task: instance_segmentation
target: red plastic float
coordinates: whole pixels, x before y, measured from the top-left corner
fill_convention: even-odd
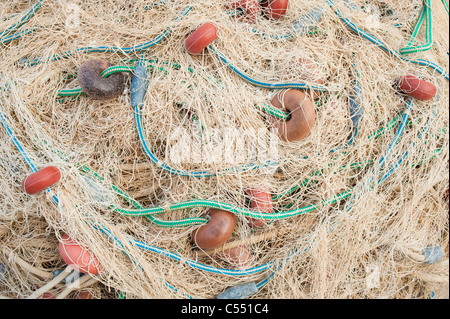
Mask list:
[[[213,41],[218,38],[218,27],[214,23],[210,22],[206,22],[194,31],[185,41],[185,47],[188,52],[193,55],[197,55],[201,54],[204,49]]]
[[[277,129],[280,139],[286,142],[291,142],[301,140],[309,134],[315,122],[315,110],[314,105],[310,98],[302,91],[291,89],[278,92],[272,99],[271,104],[278,108],[287,110],[291,114],[291,118],[286,121],[277,121],[275,128]]]
[[[78,243],[74,240],[70,238],[67,234],[64,234],[58,246],[60,255],[65,262],[70,266],[76,270],[82,273],[86,274],[97,275],[102,269],[100,264],[96,257],[89,252]]]
[[[251,210],[264,213],[272,213],[273,210],[272,199],[270,191],[267,187],[263,186],[252,188],[245,190],[250,199],[250,206]],[[258,227],[262,226],[266,224],[266,220],[252,218],[248,218],[249,224],[253,227]]]
[[[273,19],[279,19],[283,17],[286,14],[288,5],[288,0],[267,0],[263,1],[262,5],[265,9],[264,12],[267,17]]]
[[[256,21],[261,14],[261,6],[258,1],[259,0],[237,0],[239,1],[232,0],[226,5],[226,9],[229,10],[233,10],[242,9],[245,13],[244,17],[239,18],[243,21],[251,23],[257,22]]]
[[[213,249],[219,247],[225,243],[230,237],[234,229],[235,225],[235,215],[229,212],[212,208],[209,211],[210,219],[208,223],[194,230],[192,234],[192,237],[196,245],[200,248],[206,250]]]
[[[22,187],[23,191],[30,195],[35,194],[55,184],[60,180],[61,174],[58,168],[54,166],[48,166],[24,178],[22,182]]]
[[[417,99],[424,100],[430,100],[435,96],[437,91],[436,87],[433,83],[422,80],[417,77],[413,75],[407,75],[400,78],[397,82],[399,90],[405,94]]]

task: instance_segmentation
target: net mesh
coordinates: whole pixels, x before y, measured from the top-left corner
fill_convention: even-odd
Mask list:
[[[407,45],[425,1],[334,1],[290,0],[286,15],[278,21],[261,16],[253,23],[245,22],[241,14],[226,7],[224,1],[169,0],[160,2],[112,0],[90,1],[46,0],[31,18],[15,32],[37,29],[0,46],[0,112],[27,156],[37,169],[52,165],[60,168],[62,179],[49,191],[30,196],[21,190],[21,181],[33,171],[12,143],[11,133],[0,129],[0,241],[0,295],[24,299],[51,280],[53,271],[67,267],[58,252],[58,243],[64,233],[78,240],[99,260],[103,268],[94,284],[85,288],[97,298],[214,298],[227,288],[248,282],[256,282],[260,290],[249,298],[409,298],[448,297],[448,119],[448,79],[438,70],[406,60],[428,60],[448,72],[449,18],[445,1],[432,0],[432,49],[411,54],[404,59],[381,48],[347,26],[335,11],[350,19],[357,27],[383,42],[388,50],[397,51]],[[189,201],[209,200],[239,209],[251,209],[246,191],[256,187],[267,187],[271,192],[274,214],[295,211],[291,216],[270,220],[261,227],[251,227],[245,214],[235,211],[236,227],[224,247],[244,247],[251,254],[246,265],[220,255],[197,248],[190,235],[201,223],[176,226],[164,222],[204,217],[210,207],[171,209],[171,205]],[[275,117],[263,109],[280,90],[256,86],[230,69],[230,65],[242,71],[246,77],[266,83],[302,83],[310,86],[319,83],[326,89],[312,98],[317,116],[309,135],[300,141],[283,142],[272,128]],[[61,97],[60,90],[77,88],[77,70],[87,59],[102,58],[114,65],[135,67],[141,61],[148,71],[148,89],[136,124],[136,111],[130,104],[130,88],[133,72],[124,72],[125,90],[118,98],[100,102],[85,95]],[[425,102],[399,94],[394,85],[399,76],[411,73],[436,85],[439,94]],[[208,20],[218,25],[219,37],[200,55],[190,55],[183,46],[187,37]],[[31,1],[5,0],[0,9],[0,31],[15,25],[36,3]],[[361,89],[363,114],[355,135],[348,100],[354,94],[355,80]],[[292,26],[304,15],[319,7],[323,17],[303,34],[294,33]],[[161,207],[162,213],[150,216],[127,216],[114,208],[135,209],[134,200],[142,208]],[[432,244],[444,249],[444,257],[435,264],[424,263],[423,249]],[[166,31],[165,38],[139,53],[129,49],[157,38]],[[146,145],[158,163],[152,162],[142,147],[137,128],[145,139]],[[414,46],[426,42],[425,23],[418,34]],[[116,47],[108,52],[91,52],[82,47]],[[56,295],[67,287],[61,282],[49,291]],[[184,176],[178,172],[209,173],[207,177]],[[408,118],[403,131],[400,124],[409,105]],[[58,197],[58,206],[52,202],[52,196]],[[2,33],[2,41],[11,34]]]

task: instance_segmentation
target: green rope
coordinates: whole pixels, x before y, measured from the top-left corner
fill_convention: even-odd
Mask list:
[[[432,28],[431,0],[424,0],[424,5],[422,9],[419,17],[414,28],[409,41],[407,45],[403,48],[398,51],[403,54],[407,54],[426,51],[430,49],[433,46]],[[423,23],[426,18],[426,40],[427,40],[426,44],[417,46],[411,46],[416,38]]]
[[[291,114],[266,103],[264,103],[261,105],[255,104],[254,106],[257,108],[261,109],[264,112],[279,119],[287,121],[291,118]]]
[[[78,96],[82,94],[86,94],[82,89],[81,87],[76,87],[78,88],[69,89],[65,89],[58,91],[58,96],[64,96],[62,97],[71,96]]]
[[[209,219],[200,217],[186,218],[174,220],[165,220],[152,216],[154,214],[159,214],[167,211],[163,208],[154,211],[153,214],[146,214],[145,217],[153,223],[160,227],[165,228],[176,228],[188,226],[193,225],[199,225],[206,224]],[[137,209],[141,210],[145,208],[129,195],[113,184],[110,184],[111,188],[121,197],[131,204]],[[143,216],[143,215],[128,213],[130,210],[112,205],[109,207],[114,211],[119,213],[123,215],[134,216]],[[90,174],[101,181],[105,180],[103,178],[86,166],[77,164],[78,168],[83,172]]]
[[[442,3],[447,13],[448,15],[449,13],[449,5],[447,1],[445,0],[441,0]]]

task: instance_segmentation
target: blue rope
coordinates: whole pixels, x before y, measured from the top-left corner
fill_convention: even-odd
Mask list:
[[[38,171],[36,167],[28,156],[23,148],[20,143],[15,136],[13,132],[9,126],[7,121],[3,114],[2,114],[0,110],[0,120],[12,142],[24,159],[33,172],[34,172]]]
[[[29,12],[16,23],[4,31],[0,32],[0,40],[12,32],[16,31],[19,28],[24,24],[30,20],[34,15],[41,7],[41,2],[44,0],[38,0],[38,2],[33,6]]]
[[[408,121],[409,116],[413,103],[413,98],[410,98],[407,104],[405,111],[404,111],[400,125],[393,139],[386,150],[384,154],[378,162],[379,166],[375,173],[375,167],[372,171],[373,176],[369,182],[371,184],[375,175],[379,172],[384,165],[386,161],[389,157],[392,151],[399,140],[405,129]],[[354,195],[349,199],[348,204],[349,207],[348,211],[350,211],[356,195]],[[360,187],[361,192],[365,186],[364,182]]]
[[[211,45],[207,48],[211,51],[231,70],[241,78],[254,86],[266,89],[273,89],[271,90],[280,89],[312,89],[316,91],[323,92],[329,92],[329,89],[321,85],[314,85],[316,84],[309,85],[302,83],[269,83],[253,79],[244,72],[240,70],[236,67],[232,65],[222,53],[216,49]]]
[[[21,37],[29,34],[38,30],[42,28],[43,27],[32,27],[34,28],[24,30],[8,36],[3,37],[5,38],[0,38],[0,44],[6,44]]]
[[[409,153],[407,150],[399,159],[397,163],[379,180],[379,183],[381,183],[391,175],[394,171],[394,170],[398,168]],[[419,133],[418,138],[419,139],[421,139],[423,134],[426,132],[424,127],[424,129]],[[434,111],[432,119],[434,119],[436,115],[437,109],[437,105],[435,105]],[[411,144],[411,147],[414,147],[416,145],[416,141]],[[430,125],[426,126],[429,127]]]

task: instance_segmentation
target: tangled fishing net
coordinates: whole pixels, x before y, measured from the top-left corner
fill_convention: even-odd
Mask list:
[[[0,108],[3,126],[0,130],[0,296],[25,299],[52,280],[55,271],[67,267],[57,248],[64,233],[77,240],[97,258],[103,268],[89,286],[73,290],[66,297],[74,299],[81,290],[87,290],[96,298],[215,298],[231,287],[254,282],[257,289],[248,298],[448,298],[449,84],[448,4],[446,0],[368,1],[290,0],[286,15],[276,20],[260,16],[252,23],[245,20],[242,11],[228,8],[225,1],[195,0],[138,1],[110,0],[93,1],[61,0],[30,1],[4,0],[0,8]],[[250,78],[262,83],[299,83],[322,88],[314,94],[305,88],[314,103],[316,118],[309,134],[299,141],[282,141],[273,129],[277,110],[270,107],[272,98],[286,91],[255,84]],[[93,99],[79,91],[77,70],[88,59],[104,59],[122,71],[125,89],[118,98],[105,101]],[[213,207],[233,212],[237,222],[227,243],[213,251],[198,248],[193,241],[192,232],[208,222],[208,211]],[[31,196],[21,189],[21,181],[34,170],[54,165],[62,172],[60,181],[47,190]],[[272,218],[256,228],[249,223],[251,209],[247,190],[260,187],[269,189],[273,204]],[[418,100],[399,93],[395,85],[399,76],[412,74],[437,86],[437,95],[430,100]],[[216,24],[219,36],[199,55],[190,55],[184,46],[186,38],[207,21]],[[130,86],[136,65],[142,64],[148,72],[148,87],[137,118],[136,109],[130,105]],[[398,53],[408,42],[424,7],[430,2],[431,16],[417,33],[411,46],[421,46],[432,34],[432,47],[406,54]],[[250,255],[241,263],[220,253],[229,247],[241,247]],[[297,21],[314,10],[322,15],[318,21],[302,29]],[[357,87],[359,91],[360,118],[353,117],[348,107]],[[435,262],[429,262],[425,248],[438,246],[444,254]],[[55,296],[67,287],[61,281],[48,291]],[[431,34],[427,33],[426,23],[432,26]]]

